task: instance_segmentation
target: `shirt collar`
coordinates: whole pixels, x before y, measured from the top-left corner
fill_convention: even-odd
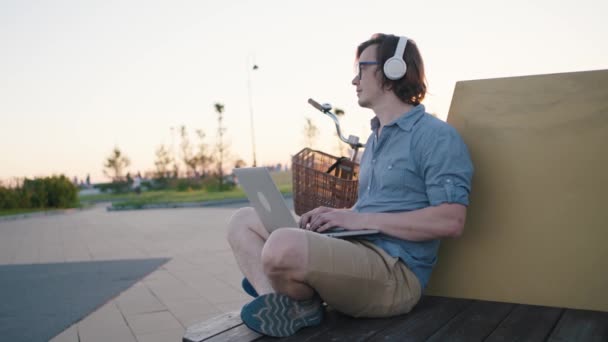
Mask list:
[[[423,104],[419,104],[407,112],[391,122],[385,126],[398,125],[402,129],[406,131],[411,131],[415,123],[423,116],[425,112],[425,108]],[[376,115],[370,122],[372,131],[377,130],[380,126],[380,122]]]

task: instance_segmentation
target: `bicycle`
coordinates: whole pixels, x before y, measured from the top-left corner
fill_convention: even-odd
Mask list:
[[[359,149],[366,146],[359,142],[358,136],[349,135],[346,139],[342,134],[339,121],[335,113],[331,112],[332,106],[326,103],[322,105],[312,99],[308,99],[309,104],[331,118],[334,122],[339,138],[353,149],[352,157],[337,157],[321,151],[305,148],[292,157],[292,177],[294,208],[296,214],[300,215],[320,206],[325,206],[335,208],[351,208],[357,201],[359,165],[356,160]]]

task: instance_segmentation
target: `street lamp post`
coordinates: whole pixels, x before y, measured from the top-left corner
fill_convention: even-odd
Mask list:
[[[251,134],[252,143],[253,159],[252,166],[255,167],[257,166],[256,156],[255,139],[254,121],[253,116],[252,92],[251,72],[257,70],[258,66],[254,63],[250,69],[248,66],[248,97],[249,103]]]

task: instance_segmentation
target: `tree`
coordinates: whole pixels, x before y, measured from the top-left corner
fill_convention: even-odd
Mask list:
[[[213,161],[212,155],[207,152],[208,148],[207,144],[204,143],[205,134],[202,129],[197,129],[196,133],[199,138],[198,151],[195,157],[198,166],[200,167],[201,175],[206,175],[209,167]]]
[[[176,132],[176,128],[172,126],[173,127],[170,127],[171,136],[170,155],[172,159],[173,163],[172,168],[172,177],[176,179],[179,177],[179,173],[180,169],[179,165],[179,161],[177,157],[178,152],[177,154],[175,151],[175,139],[177,134]]]
[[[114,183],[123,179],[123,173],[126,168],[130,165],[130,161],[128,157],[122,153],[118,147],[115,147],[111,155],[107,158],[105,163],[103,172],[107,177],[111,178]]]
[[[173,159],[168,148],[163,144],[155,151],[156,159],[155,163],[156,169],[156,178],[163,178],[167,177],[167,176],[170,171],[170,165],[173,161]]]
[[[223,121],[224,105],[220,103],[215,103],[214,106],[215,110],[218,115],[218,124],[216,149],[217,157],[216,162],[217,170],[219,182],[219,189],[221,192],[223,188],[224,178],[223,164],[228,154],[228,144],[223,140],[226,129],[223,125]]]
[[[345,143],[340,140],[337,132],[333,133],[335,134],[333,135],[337,137],[337,144],[338,142],[337,148],[337,152],[339,156],[343,156],[347,155],[348,151],[348,147]],[[334,108],[334,112],[338,118],[342,117],[345,115],[345,111],[339,108]]]
[[[306,120],[306,124],[304,130],[304,131],[306,142],[307,147],[313,148],[314,143],[319,134],[319,130],[316,125],[312,122],[312,119],[307,117]]]
[[[182,154],[182,160],[186,167],[186,171],[188,178],[196,173],[196,168],[198,161],[196,157],[192,151],[192,147],[187,132],[186,127],[182,125],[180,128],[181,141],[180,146]]]

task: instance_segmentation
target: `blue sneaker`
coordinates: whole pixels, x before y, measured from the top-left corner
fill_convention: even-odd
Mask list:
[[[248,280],[247,278],[243,278],[242,283],[243,284],[241,284],[244,291],[251,296],[255,298],[259,297],[259,295],[255,289],[252,285]]]
[[[241,313],[241,318],[246,325],[251,329],[262,334],[275,337],[284,337],[292,335],[302,328],[310,326],[315,326],[320,324],[323,318],[324,310],[320,299],[317,295],[313,299],[302,301],[298,301],[277,293],[271,293],[258,297],[243,307]]]

